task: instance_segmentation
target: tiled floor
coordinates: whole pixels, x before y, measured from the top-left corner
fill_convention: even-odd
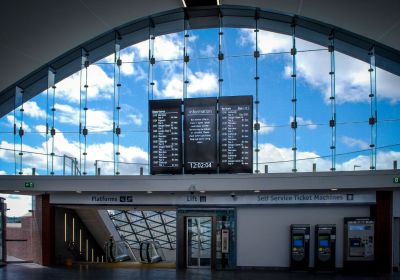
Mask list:
[[[154,280],[158,279],[167,280],[183,279],[194,280],[253,280],[263,280],[267,279],[278,280],[290,280],[294,279],[298,280],[319,279],[333,280],[340,279],[352,279],[356,280],[373,279],[400,279],[400,274],[396,273],[389,276],[382,276],[378,277],[368,276],[350,276],[338,274],[315,274],[306,272],[302,273],[286,272],[258,271],[225,271],[195,270],[156,269],[120,268],[106,268],[82,265],[77,265],[69,268],[65,267],[44,267],[34,264],[10,264],[7,266],[0,268],[0,279],[19,280],[48,280],[53,279],[57,280],[88,279],[98,280],[107,279],[116,279],[120,280],[127,279],[133,279]]]

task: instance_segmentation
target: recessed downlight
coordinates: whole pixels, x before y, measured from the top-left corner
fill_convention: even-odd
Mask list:
[[[260,190],[254,190],[254,193],[260,193]]]
[[[338,191],[338,188],[332,188],[329,190],[334,191]]]

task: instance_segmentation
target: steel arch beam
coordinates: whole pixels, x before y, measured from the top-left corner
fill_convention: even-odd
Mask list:
[[[56,72],[55,83],[59,82],[77,71],[81,68],[82,52],[89,53],[89,61],[93,62],[105,57],[113,52],[116,37],[122,48],[132,45],[147,39],[151,27],[156,36],[184,30],[184,20],[190,29],[213,28],[219,26],[219,17],[222,16],[223,27],[254,28],[256,18],[258,18],[258,25],[259,29],[286,34],[290,34],[292,24],[296,23],[296,37],[321,45],[328,45],[328,37],[333,33],[335,37],[335,48],[339,51],[365,62],[369,62],[369,51],[374,48],[377,66],[396,75],[400,75],[400,51],[392,48],[370,39],[322,22],[299,16],[258,9],[253,7],[223,5],[216,6],[181,8],[168,11],[153,15],[133,21],[111,30],[78,46],[44,65],[0,92],[0,117],[4,116],[15,108],[15,93],[17,87],[24,90],[23,102],[26,102],[47,88],[48,69],[52,69]]]

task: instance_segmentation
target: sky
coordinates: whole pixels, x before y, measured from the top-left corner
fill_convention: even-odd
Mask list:
[[[89,132],[86,145],[86,162],[83,155],[84,150],[83,137],[79,137],[79,120],[85,113],[79,106],[81,89],[84,98],[86,71],[78,72],[58,83],[54,91],[50,88],[24,104],[23,125],[25,132],[22,145],[24,152],[21,166],[17,154],[17,165],[14,158],[13,112],[0,119],[0,174],[13,175],[16,167],[17,173],[22,169],[23,174],[30,174],[34,166],[38,175],[47,175],[52,171],[57,175],[63,175],[63,155],[69,156],[65,159],[66,175],[71,175],[72,158],[77,158],[79,170],[93,176],[96,162],[102,174],[114,174],[114,152],[120,150],[118,172],[123,175],[138,174],[141,166],[147,174],[148,148],[148,99],[183,98],[183,64],[184,39],[183,32],[156,37],[154,41],[154,54],[156,62],[150,72],[148,62],[149,42],[145,41],[121,50],[120,57],[123,63],[119,71],[115,64],[115,54],[93,63],[87,69],[87,105],[87,125]],[[292,46],[292,37],[262,30],[258,36],[258,45],[261,55],[259,62],[259,117],[261,128],[259,135],[259,169],[264,172],[263,165],[268,164],[269,172],[290,172],[293,167],[293,138],[290,123],[293,119],[292,104],[292,58],[289,53]],[[331,118],[330,87],[330,54],[327,47],[296,39],[297,85],[297,159],[298,172],[312,171],[312,164],[316,162],[318,171],[328,171],[331,167],[331,129],[328,124]],[[369,64],[335,51],[337,137],[336,141],[337,153],[336,170],[368,170],[370,166],[370,155],[371,131],[368,121],[370,114],[370,83]],[[220,94],[224,96],[245,95],[255,95],[255,34],[254,30],[225,28],[222,41],[222,51],[225,57],[221,64],[222,89]],[[400,127],[400,77],[377,68],[378,125],[377,130],[377,169],[391,169],[394,160],[400,161]],[[190,30],[186,48],[190,58],[187,71],[188,81],[187,97],[200,97],[219,96],[218,29]],[[29,207],[30,197],[7,196],[8,203],[23,206],[10,209],[9,216],[23,215]],[[46,135],[46,115],[51,129],[53,120],[52,105],[54,101],[54,126],[56,133],[53,139]],[[121,137],[112,137],[113,122],[118,120],[122,131]],[[17,128],[21,122],[21,112],[17,109],[15,113]],[[148,85],[149,77],[154,79],[154,87],[150,91]],[[17,152],[21,146],[20,139],[16,137]],[[119,114],[114,110],[118,103],[121,108]],[[44,155],[48,152],[56,154],[54,158]],[[118,91],[117,83],[121,84]]]

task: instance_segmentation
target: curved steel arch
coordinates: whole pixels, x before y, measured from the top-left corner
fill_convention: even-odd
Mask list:
[[[93,62],[105,57],[113,52],[116,40],[122,48],[129,46],[148,39],[150,27],[155,36],[181,31],[185,29],[195,29],[219,27],[221,16],[223,27],[255,28],[255,19],[258,18],[258,28],[264,30],[291,35],[291,25],[296,24],[296,36],[305,40],[322,45],[328,45],[328,38],[333,34],[335,38],[335,48],[339,51],[366,62],[370,62],[368,53],[374,48],[376,59],[376,66],[400,76],[400,51],[384,45],[380,43],[337,27],[314,20],[294,15],[281,13],[250,7],[224,5],[215,6],[184,8],[175,9],[136,20],[109,31],[80,45],[46,64],[4,90],[0,94],[0,118],[15,108],[15,95],[17,90],[23,90],[23,102],[27,101],[47,88],[49,70],[54,71],[56,83],[69,76],[81,68],[83,55],[88,55],[89,61]]]

